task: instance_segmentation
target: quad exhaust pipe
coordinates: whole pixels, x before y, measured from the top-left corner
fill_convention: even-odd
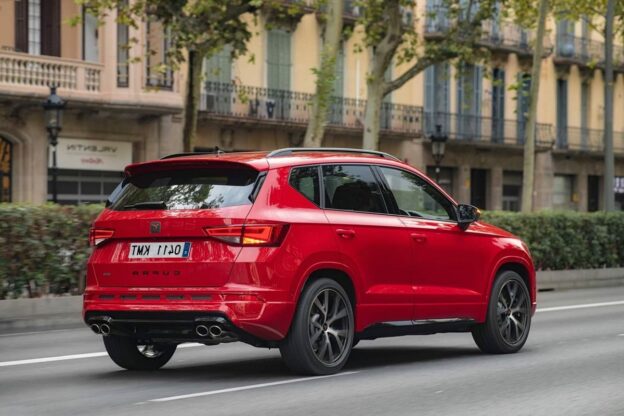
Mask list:
[[[99,325],[97,324],[91,324],[90,327],[92,331],[96,334],[101,334],[101,330]]]
[[[224,332],[222,328],[218,325],[212,325],[209,327],[201,324],[196,326],[195,331],[198,336],[203,337],[209,337],[213,339],[217,339],[221,337]]]

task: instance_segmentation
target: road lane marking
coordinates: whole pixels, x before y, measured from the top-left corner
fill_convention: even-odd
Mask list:
[[[620,301],[606,302],[599,303],[583,304],[563,306],[544,308],[538,308],[537,311],[541,313],[546,312],[551,312],[568,310],[581,309],[601,307],[621,305],[624,305],[624,300]]]
[[[44,363],[78,359],[91,358],[101,357],[109,355],[105,352],[96,352],[92,353],[74,354],[72,355],[58,356],[18,360],[12,361],[0,362],[0,367],[6,367],[22,365]],[[193,343],[184,344],[178,345],[178,348],[188,348],[192,347],[203,346],[203,344]]]
[[[201,392],[175,396],[153,399],[149,400],[146,402],[139,402],[135,405],[140,405],[152,402],[166,402],[215,395],[236,392],[276,386],[281,385],[297,383],[337,377],[355,374],[359,371],[352,371],[350,372],[344,372],[336,374],[323,376],[299,378],[266,383],[257,384],[237,387],[224,389]]]

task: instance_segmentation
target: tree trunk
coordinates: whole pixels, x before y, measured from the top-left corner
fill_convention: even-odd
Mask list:
[[[522,212],[529,212],[533,211],[533,203],[535,164],[535,141],[537,110],[543,48],[543,42],[545,31],[545,24],[549,6],[548,0],[540,0],[536,41],[533,58],[533,62],[531,78],[530,99],[529,111],[527,123],[525,130],[524,158],[523,171],[522,198]]]
[[[199,108],[199,101],[201,93],[201,81],[204,53],[195,50],[191,50],[188,55],[188,65],[187,84],[185,100],[183,136],[183,152],[192,152],[194,148],[196,136],[198,110]]]
[[[614,115],[613,98],[613,91],[614,87],[613,76],[613,41],[614,33],[615,0],[608,0],[607,7],[605,34],[605,95],[604,138],[604,207],[605,211],[611,211],[615,210],[614,190],[614,163],[613,140],[613,119]]]
[[[383,88],[385,81],[380,77],[369,75],[367,82],[367,100],[365,110],[365,117],[363,141],[363,149],[375,150],[379,149],[379,135],[381,116],[381,108],[384,94],[383,93]]]
[[[312,113],[308,124],[303,143],[304,147],[320,147],[322,144],[328,113],[331,103],[333,92],[333,85],[336,75],[336,62],[341,41],[343,22],[343,14],[344,4],[343,0],[329,0],[323,36],[323,44],[322,48],[320,69],[317,70],[316,89],[316,93],[312,102]],[[342,90],[338,93],[342,96]]]

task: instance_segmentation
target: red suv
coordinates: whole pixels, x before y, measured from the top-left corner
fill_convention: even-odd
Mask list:
[[[391,336],[445,332],[470,332],[480,349],[489,353],[513,353],[525,344],[536,305],[535,272],[527,246],[513,235],[480,221],[478,209],[457,203],[421,172],[385,153],[353,149],[294,149],[264,152],[173,155],[157,161],[128,165],[124,178],[93,225],[89,238],[95,247],[89,261],[84,302],[84,320],[96,334],[102,334],[109,356],[121,367],[134,370],[153,370],[165,365],[181,342],[199,342],[207,345],[240,341],[259,347],[278,347],[288,367],[305,374],[332,374],[344,367],[353,346],[360,340]]]

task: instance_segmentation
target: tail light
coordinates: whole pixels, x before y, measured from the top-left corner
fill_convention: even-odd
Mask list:
[[[251,225],[244,225],[221,227],[209,227],[204,229],[207,235],[213,238],[226,243],[234,245],[251,246],[278,246],[282,241],[287,230],[288,226],[284,224],[253,224]]]
[[[95,228],[91,228],[89,235],[89,241],[91,246],[97,246],[109,239],[114,235],[114,230],[108,229]]]

